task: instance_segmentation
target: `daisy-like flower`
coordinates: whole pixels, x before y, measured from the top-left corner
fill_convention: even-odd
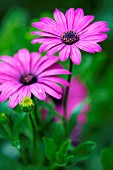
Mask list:
[[[99,52],[103,51],[98,43],[99,42],[104,41],[107,37],[107,36],[104,32],[110,31],[108,27],[107,29],[107,23],[103,21],[96,22],[92,24],[89,24],[93,21],[94,17],[94,16],[90,15],[84,16],[84,12],[81,8],[77,8],[75,11],[74,8],[69,8],[71,9],[67,10],[65,15],[60,11],[57,8],[54,13],[54,18],[55,20],[52,19],[47,17],[43,18],[40,19],[40,22],[35,22],[31,25],[37,28],[42,31],[35,31],[30,34],[38,35],[41,37],[36,38],[31,42],[34,44],[38,43],[42,43],[42,44],[39,50],[41,53],[45,51],[47,51],[47,56],[51,56],[55,54],[57,51],[61,51],[59,53],[59,57],[61,61],[65,61],[69,56],[74,64],[80,64],[81,60],[81,54],[79,49],[83,50],[90,53]]]
[[[46,93],[58,99],[62,98],[62,89],[57,83],[63,84],[64,85],[68,85],[68,82],[64,79],[60,77],[57,76],[57,74],[70,74],[70,72],[64,69],[58,64],[56,62],[58,61],[58,57],[54,56],[49,58],[45,56],[45,57],[41,58],[40,54],[35,52],[29,53],[28,49],[22,49],[18,51],[18,53],[13,56],[13,58],[9,56],[1,56],[0,58],[2,62],[0,62],[0,93],[1,91],[0,98],[0,102],[3,102],[9,98],[9,107],[13,108],[14,107],[24,99],[24,97],[31,97],[31,93],[32,94],[40,100],[45,100],[46,94]]]

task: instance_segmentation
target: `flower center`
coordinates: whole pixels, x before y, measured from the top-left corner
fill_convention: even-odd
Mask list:
[[[22,75],[20,79],[20,82],[25,85],[29,85],[37,82],[37,80],[36,76],[32,75],[34,74],[28,73],[23,75]]]
[[[79,41],[79,39],[78,34],[73,31],[69,31],[71,32],[66,32],[63,34],[61,39],[63,43],[64,43],[68,45],[74,44],[75,42]]]

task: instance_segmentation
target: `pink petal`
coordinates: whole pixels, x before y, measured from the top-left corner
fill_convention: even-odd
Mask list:
[[[40,100],[45,100],[46,97],[44,88],[39,84],[37,83],[30,85],[29,88],[31,92],[32,92],[34,96],[38,98]]]
[[[27,74],[30,70],[30,54],[28,50],[26,49],[22,49],[18,51],[18,60],[21,64],[21,66],[23,67],[25,74],[27,71]]]
[[[89,41],[100,42],[105,40],[108,36],[107,34],[101,34],[103,33],[93,35],[89,35],[88,37],[88,35],[84,33],[85,34],[80,35],[80,40]]]
[[[32,70],[32,72],[34,75],[40,66],[41,65],[45,62],[47,62],[45,61],[49,59],[47,58],[49,57],[45,56],[42,58],[38,61],[37,61]]]
[[[41,87],[43,87],[45,91],[45,92],[54,97],[58,99],[59,99],[63,96],[57,92],[53,89],[47,85],[40,83]]]
[[[46,32],[54,34],[58,36],[63,33],[58,29],[57,30],[57,26],[56,23],[52,22],[52,19],[48,18],[50,19],[45,19],[47,20],[43,19],[43,22],[35,22],[31,25],[37,28]]]
[[[84,13],[83,9],[79,8],[77,8],[75,12],[75,18],[74,16],[73,26],[72,30],[76,30],[77,27],[81,19],[84,15]]]
[[[56,9],[54,13],[54,18],[56,21],[58,25],[59,23],[59,25],[64,32],[68,31],[67,30],[67,28],[66,19],[64,15],[60,10]]]
[[[0,59],[1,60],[8,64],[14,68],[16,68],[17,70],[18,64],[17,66],[17,62],[18,61],[14,60],[15,59],[9,56],[1,56]]]
[[[76,46],[81,49],[88,52],[92,53],[97,52],[101,52],[102,50],[102,49],[99,44],[95,43],[96,42],[86,41],[80,41],[76,43]]]
[[[44,41],[46,42],[44,43],[40,46],[39,51],[41,53],[48,50],[53,47],[62,43],[61,40],[62,39],[56,39],[50,38],[48,42],[48,40]]]
[[[74,8],[71,8],[67,10],[65,15],[68,27],[68,31],[71,31],[73,27],[74,18],[75,14]]]
[[[66,61],[68,57],[70,54],[70,45],[66,45],[60,50],[59,55],[59,57],[62,62]]]
[[[39,74],[46,69],[58,61],[58,57],[54,57],[56,56],[49,58],[47,58],[49,59],[45,61],[47,62],[42,63],[38,69],[37,68],[36,74]]]
[[[50,57],[52,56],[63,47],[66,45],[62,43],[62,44],[57,45],[53,47],[47,51],[46,55]]]
[[[107,22],[101,21],[97,21],[99,22],[96,22],[90,25],[84,29],[81,33],[84,32],[82,33],[87,33],[89,35],[94,34],[92,35],[96,34],[109,31],[111,29],[107,28]]]
[[[1,85],[2,87],[2,91],[1,89],[2,92],[0,96],[0,102],[4,102],[6,100],[15,92],[23,85],[18,82],[16,82],[10,83],[12,82],[9,83],[7,82]],[[1,88],[1,87],[0,86],[0,88]]]
[[[82,30],[88,25],[89,25],[90,21],[91,23],[94,18],[94,16],[84,16],[80,21],[78,25],[79,26],[77,26],[75,31],[78,33]]]
[[[32,44],[39,44],[44,42],[48,39],[46,38],[42,38],[44,37],[40,38],[41,37],[37,38],[36,38],[31,41]]]
[[[52,75],[63,74],[71,74],[68,70],[62,69],[53,69],[45,71],[37,76],[40,77],[38,78],[45,77]]]
[[[79,65],[81,62],[81,54],[78,48],[73,44],[72,46],[71,44],[71,52],[70,57],[73,63],[77,65]]]
[[[36,66],[39,61],[39,60],[41,57],[41,55],[40,54],[36,52],[32,52],[31,55],[31,61],[30,66],[31,64],[30,72],[34,71],[32,70],[35,69]]]
[[[48,85],[50,86],[48,87],[50,87],[59,93],[61,93],[62,95],[63,92],[61,87],[57,84],[48,80],[49,79],[45,80],[43,79],[42,81],[41,79],[37,82],[40,83],[40,82],[45,84]]]
[[[58,35],[59,36],[60,35],[62,31],[61,26],[56,23],[53,19],[46,17],[45,18],[41,18],[40,20],[42,24],[45,24],[46,28],[48,27],[51,31],[51,28],[54,32],[53,33],[54,35]],[[47,32],[48,32],[48,31],[47,30]]]
[[[0,73],[0,83],[3,83],[7,81],[14,81],[16,79],[12,76],[10,76],[6,74],[2,73]]]
[[[19,105],[19,98],[18,100],[19,94],[19,89],[16,93],[12,94],[9,98],[8,104],[10,108],[14,108],[18,103]]]
[[[23,97],[31,97],[31,93],[29,87],[30,86],[23,86],[19,91],[19,99],[18,97],[19,103],[25,98]]]
[[[8,73],[6,74],[8,75],[14,78],[14,79],[18,79],[20,76],[18,69],[18,67],[16,68],[11,65],[11,64],[4,62],[0,62],[0,74]]]
[[[75,78],[72,78],[70,85],[68,98],[67,101],[67,119],[69,119],[69,118],[76,107],[83,102],[88,95],[88,94],[87,90],[85,86],[78,78],[74,77]],[[84,120],[87,120],[85,119],[86,117],[85,113],[89,110],[88,104],[87,106],[87,110],[85,105],[85,107],[84,107],[81,114],[79,115],[84,114]]]
[[[49,33],[45,32],[38,31],[34,31],[30,33],[33,35],[39,35],[45,37],[53,37],[57,38],[60,37],[60,36]]]
[[[66,86],[69,86],[69,83],[64,79],[60,77],[54,76],[50,76],[52,77],[45,77],[37,79],[40,81],[38,82],[43,82],[41,81],[46,80],[58,83],[62,84]]]

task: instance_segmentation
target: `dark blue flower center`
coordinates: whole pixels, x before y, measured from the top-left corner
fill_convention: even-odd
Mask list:
[[[37,77],[30,73],[28,73],[23,75],[22,75],[20,79],[20,82],[25,85],[29,85],[37,82]]]
[[[73,31],[69,31],[71,32],[66,32],[63,34],[61,39],[63,43],[64,43],[68,45],[74,44],[75,42],[79,41],[79,39],[78,34]]]

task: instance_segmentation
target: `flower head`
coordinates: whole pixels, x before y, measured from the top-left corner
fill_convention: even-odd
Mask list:
[[[67,102],[67,104],[66,108],[67,112],[66,118],[68,121],[71,116],[73,112],[85,99],[88,95],[88,93],[85,85],[81,82],[79,78],[78,78],[75,77],[71,79],[69,91]],[[88,104],[84,106],[80,114],[78,115],[77,120],[78,124],[85,124],[87,122],[87,118],[86,113],[88,112],[89,108],[89,104]],[[55,99],[55,108],[60,115],[63,116],[64,116],[64,111],[63,98],[59,100]],[[65,91],[64,89],[64,93],[65,95]]]
[[[68,85],[68,82],[62,78],[58,77],[57,74],[70,74],[70,72],[64,69],[58,64],[56,62],[58,61],[58,57],[51,57],[49,58],[45,56],[46,57],[41,58],[40,54],[35,52],[29,53],[28,49],[22,49],[18,51],[18,53],[13,56],[13,58],[9,56],[1,56],[0,58],[2,62],[0,62],[0,92],[1,90],[0,98],[0,102],[3,102],[9,98],[9,105],[12,109],[14,107],[24,99],[24,97],[31,97],[31,93],[32,94],[40,100],[45,100],[46,94],[46,93],[58,99],[62,98],[62,89],[57,83]]]
[[[39,50],[41,52],[48,51],[46,56],[51,56],[57,52],[57,51],[61,51],[59,53],[59,57],[61,61],[65,61],[70,55],[71,60],[76,64],[80,64],[81,60],[81,54],[79,49],[83,50],[90,53],[99,52],[102,50],[98,42],[100,42],[106,39],[107,35],[103,33],[109,31],[109,28],[107,28],[107,23],[103,21],[96,22],[92,24],[89,24],[93,21],[94,17],[94,16],[90,15],[84,16],[84,11],[80,8],[74,10],[74,8],[69,8],[71,9],[67,10],[65,15],[60,11],[57,8],[54,13],[54,18],[55,20],[52,19],[47,17],[43,18],[40,19],[40,22],[35,22],[31,25],[43,31],[35,31],[31,34],[38,35],[41,37],[36,38],[31,42],[34,44],[38,43],[42,43],[42,44]]]
[[[34,103],[32,99],[29,97],[23,97],[25,98],[21,101],[20,105],[23,111],[25,112],[29,112],[33,111],[34,107]]]

